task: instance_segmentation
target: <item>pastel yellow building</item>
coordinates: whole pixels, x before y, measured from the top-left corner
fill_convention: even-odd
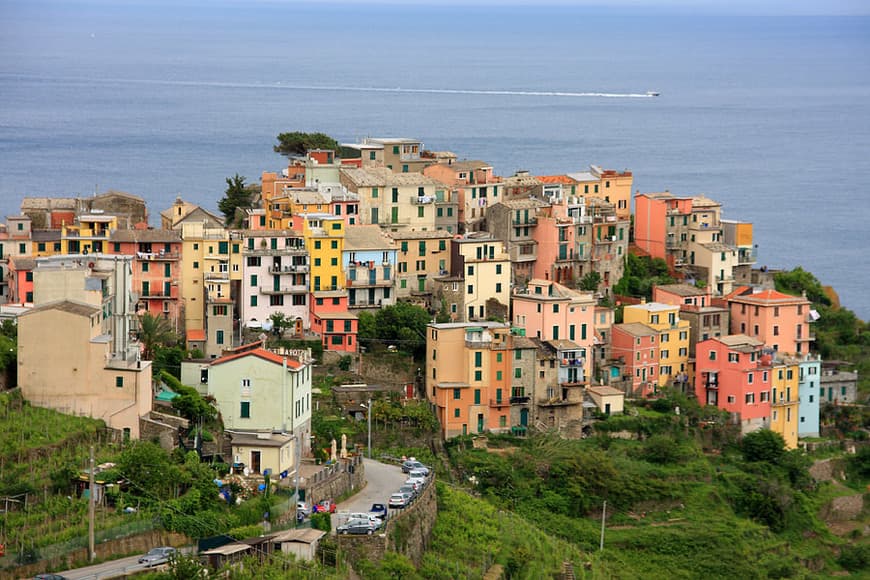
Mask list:
[[[342,252],[344,248],[344,231],[345,223],[342,217],[326,214],[305,214],[303,218],[303,236],[305,240],[305,244],[309,251],[311,274],[309,278],[311,292],[344,290],[345,286],[345,277],[342,266]]]
[[[107,251],[110,233],[118,228],[117,216],[103,214],[88,214],[77,217],[75,224],[64,224],[61,229],[62,254],[89,254]]]
[[[799,388],[800,366],[798,360],[790,358],[779,358],[773,361],[771,372],[771,414],[770,429],[782,435],[788,449],[796,449],[798,440],[799,404]]]
[[[232,347],[232,327],[233,305],[231,298],[231,282],[241,283],[241,238],[222,227],[212,227],[199,223],[184,223],[181,228],[182,246],[181,291],[184,313],[185,330],[192,341],[205,341],[205,351],[208,356],[219,356],[222,349]]]
[[[680,311],[679,306],[652,302],[626,306],[623,311],[623,323],[639,323],[656,330],[659,334],[657,355],[659,367],[658,385],[662,387],[688,381],[688,375],[690,322],[680,318]]]

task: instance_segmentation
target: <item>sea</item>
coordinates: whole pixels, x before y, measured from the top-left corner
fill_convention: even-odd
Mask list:
[[[177,196],[215,210],[229,177],[237,173],[256,183],[263,171],[281,171],[287,161],[272,151],[278,132],[320,130],[344,142],[375,136],[420,138],[428,149],[453,151],[461,158],[486,160],[502,176],[526,169],[537,175],[581,171],[592,165],[633,172],[636,191],[704,194],[722,203],[724,218],[753,222],[760,267],[803,267],[837,290],[844,305],[870,320],[867,220],[870,213],[870,19],[865,16],[801,16],[707,10],[629,3],[620,7],[396,3],[384,4],[271,1],[0,0],[0,215],[17,215],[22,197],[91,195],[115,188],[146,198],[153,225]]]

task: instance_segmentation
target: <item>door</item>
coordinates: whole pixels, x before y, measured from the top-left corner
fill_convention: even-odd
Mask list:
[[[251,472],[259,474],[261,466],[261,451],[251,451],[251,455],[250,468]]]
[[[528,427],[528,422],[529,410],[525,408],[523,408],[520,412],[520,425],[524,427]]]
[[[605,414],[609,416],[611,413],[611,405],[610,403],[606,403],[605,406]]]
[[[481,412],[477,416],[477,431],[478,433],[482,433],[484,429],[484,416]]]

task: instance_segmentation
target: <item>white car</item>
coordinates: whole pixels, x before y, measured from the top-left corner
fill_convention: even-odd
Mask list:
[[[341,516],[347,518],[347,521],[354,520],[367,520],[378,528],[382,527],[383,520],[374,515],[367,513],[356,512],[352,512],[347,514],[338,514]]]
[[[429,475],[429,470],[426,468],[417,468],[409,471],[409,478],[421,478],[425,480]]]

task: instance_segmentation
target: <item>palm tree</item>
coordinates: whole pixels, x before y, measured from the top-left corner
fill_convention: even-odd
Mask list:
[[[146,312],[139,317],[139,330],[138,337],[144,348],[143,356],[145,360],[153,360],[156,349],[163,346],[173,346],[178,342],[179,338],[177,334],[173,331],[168,320],[164,318]]]

